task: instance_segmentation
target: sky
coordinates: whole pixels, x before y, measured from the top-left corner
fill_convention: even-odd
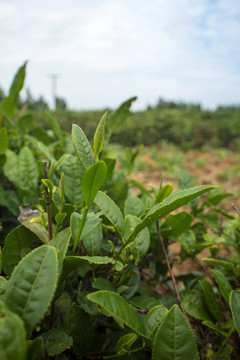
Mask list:
[[[0,86],[7,92],[13,77],[18,67],[28,60],[27,73],[23,95],[28,87],[35,98],[41,95],[52,105],[52,74],[57,74],[57,96],[65,98],[70,109],[95,109],[114,108],[129,97],[138,96],[133,108],[142,110],[149,105],[154,106],[160,97],[168,100],[201,103],[204,108],[214,108],[220,105],[240,105],[240,1],[236,0],[70,0],[0,0]]]

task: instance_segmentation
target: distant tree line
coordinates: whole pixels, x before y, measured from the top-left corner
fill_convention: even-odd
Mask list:
[[[17,102],[16,104],[17,108],[21,108],[22,106],[27,105],[29,110],[36,111],[42,111],[49,110],[49,105],[42,95],[38,96],[40,97],[34,98],[29,88],[28,90],[27,88],[25,98],[18,96]],[[55,109],[58,110],[68,110],[67,104],[65,99],[60,97],[56,97],[55,100]],[[7,96],[2,88],[0,86],[0,104]]]

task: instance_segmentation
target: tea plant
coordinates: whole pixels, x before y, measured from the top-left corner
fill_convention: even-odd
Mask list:
[[[183,172],[180,176],[180,190],[173,192],[173,186],[160,184],[159,188],[148,189],[136,181],[129,182],[116,168],[116,159],[108,157],[107,148],[103,149],[108,117],[106,112],[102,117],[95,132],[92,147],[81,127],[73,124],[71,137],[64,134],[62,141],[58,125],[54,121],[55,132],[59,132],[56,147],[50,148],[28,133],[23,138],[31,147],[25,146],[17,153],[6,148],[2,174],[14,184],[16,193],[33,195],[36,206],[22,205],[18,219],[20,224],[12,229],[4,240],[0,264],[0,358],[9,360],[42,359],[151,359],[155,360],[174,359],[237,359],[239,352],[240,319],[239,312],[240,294],[238,290],[240,222],[239,217],[228,215],[217,205],[230,194],[215,193],[199,202],[200,197],[216,187],[207,185],[192,186],[190,177]],[[173,268],[175,264],[169,249],[171,242],[181,243],[180,261],[191,260],[196,263],[200,271],[174,276]],[[197,255],[205,248],[209,248],[211,256],[203,260],[208,266],[202,265]],[[132,100],[121,108],[126,115]],[[4,188],[0,195],[3,202],[5,192]],[[133,187],[138,190],[138,195],[131,191]],[[189,208],[179,209],[189,203]],[[1,136],[7,134],[3,129]],[[39,179],[41,173],[41,185]]]

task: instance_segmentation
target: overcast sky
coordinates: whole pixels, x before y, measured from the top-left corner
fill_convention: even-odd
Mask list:
[[[235,0],[69,0],[0,0],[0,86],[7,91],[16,69],[28,58],[26,85],[36,97],[42,94],[50,103],[51,99],[51,81],[50,74],[58,74],[57,87],[57,95],[66,98],[69,108],[80,109],[115,107],[127,98],[137,95],[138,99],[134,107],[138,109],[155,104],[160,96],[168,100],[180,100],[192,102],[200,102],[204,107],[212,108],[220,104],[240,104],[240,1]]]

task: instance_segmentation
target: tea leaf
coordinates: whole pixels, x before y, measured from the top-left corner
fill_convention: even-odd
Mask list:
[[[232,291],[232,288],[229,282],[223,273],[217,270],[212,270],[212,272],[218,285],[219,289],[221,294],[227,302],[229,302],[229,298]]]
[[[0,359],[7,360],[25,360],[26,358],[27,347],[26,336],[26,332],[23,321],[19,317],[18,315],[8,309],[6,305],[2,302],[0,302],[0,320],[1,318],[0,325]]]
[[[203,320],[208,320],[212,321],[212,318],[207,309],[204,300],[203,295],[199,292],[195,290],[191,290],[193,291],[188,291],[182,294],[181,297],[182,303],[186,312],[190,315],[198,319]]]
[[[147,227],[140,232],[137,235],[133,244],[130,248],[133,256],[137,263],[147,252],[150,244],[150,235]],[[141,221],[140,219],[139,219],[135,216],[131,215],[127,215],[125,218],[125,227],[124,238],[128,238],[132,231]]]
[[[144,319],[144,325],[146,330],[146,334],[153,340],[156,333],[156,331],[158,327],[161,323],[165,316],[168,312],[168,309],[162,305],[157,305],[159,306],[156,306],[150,310]]]
[[[8,147],[9,141],[8,133],[7,129],[3,127],[3,128],[0,129],[0,154],[4,154]]]
[[[12,230],[7,236],[5,240],[2,254],[3,258],[2,257],[3,263],[3,269],[6,274],[10,276],[15,266],[18,264],[22,257],[21,254],[23,249],[29,248],[31,249],[33,243],[39,243],[38,237],[33,233],[20,224],[19,226]]]
[[[204,300],[207,307],[212,316],[216,319],[218,323],[220,323],[222,316],[222,310],[219,304],[215,294],[214,293],[211,284],[205,281],[199,280],[200,285],[203,291]]]
[[[23,86],[25,77],[25,72],[26,70],[27,60],[18,70],[11,85],[9,92],[9,95],[16,100],[17,97]]]
[[[27,333],[31,333],[34,328],[43,317],[47,310],[53,297],[57,281],[58,266],[57,255],[55,248],[45,245],[44,245],[34,250],[23,258],[15,268],[10,278],[8,286],[5,295],[5,301],[8,308],[20,316],[24,320],[27,331]]]
[[[107,168],[105,163],[103,161],[99,161],[89,167],[83,177],[82,182],[82,191],[83,197],[85,201],[86,206],[89,207],[93,201],[97,193],[102,185],[106,177],[107,172]]]
[[[232,314],[235,326],[236,326],[237,331],[240,337],[240,291],[232,291],[230,295],[229,301]]]
[[[95,133],[94,136],[94,148],[95,158],[98,162],[99,155],[102,149],[104,141],[105,130],[105,126],[107,114],[107,110],[102,117],[99,123]]]
[[[155,203],[157,204],[160,203],[171,194],[174,188],[173,185],[167,185],[163,186],[160,190],[159,188],[158,194],[157,194]]]
[[[27,358],[28,359],[35,360],[39,360],[44,358],[44,344],[43,339],[42,337],[38,337],[31,341],[29,339],[28,343]]]
[[[145,210],[145,206],[143,202],[140,198],[133,194],[127,198],[127,199],[125,203],[124,212],[125,216],[128,215],[133,215],[139,218],[143,215],[146,209]]]
[[[122,322],[133,330],[138,334],[144,337],[146,337],[145,329],[144,328],[143,323],[139,314],[136,309],[126,302],[121,296],[116,293],[109,291],[103,290],[87,295],[88,299],[92,301],[101,307],[114,318],[118,321]]]
[[[84,239],[87,236],[100,224],[102,220],[97,216],[93,213],[88,213],[83,229],[82,233],[81,234],[80,241]],[[73,241],[75,241],[83,216],[77,212],[73,212],[70,219],[70,224]]]
[[[185,318],[177,305],[174,305],[169,311],[163,320],[159,327],[154,340],[152,356],[152,360],[165,360],[169,359],[188,360],[199,360],[199,355],[195,339],[193,333],[189,324],[186,318]]]
[[[71,336],[69,336],[64,328],[59,327],[50,330],[42,334],[41,335],[45,343],[45,346],[47,350],[48,355],[51,356],[55,356],[61,354],[64,350],[69,349],[70,349],[73,343]]]
[[[45,244],[47,244],[49,241],[49,236],[48,232],[42,224],[34,220],[40,219],[40,215],[33,214],[33,215],[25,219],[20,220],[22,225],[28,229],[32,232]]]
[[[86,265],[86,263],[92,264],[97,266],[102,265],[112,264],[115,268],[117,271],[121,271],[123,268],[123,264],[119,261],[114,260],[114,259],[107,256],[66,256],[64,260],[64,268],[63,272],[65,276],[66,275],[71,271]]]
[[[68,314],[67,325],[67,330],[68,334],[72,337],[73,341],[73,347],[74,351],[78,356],[82,357],[84,355],[91,345],[94,333],[93,334],[93,329],[90,316],[85,312],[77,304],[73,303],[70,309]]]
[[[129,333],[125,335],[124,335],[119,339],[117,343],[116,348],[117,353],[121,353],[125,354],[130,348],[132,345],[137,339],[137,335],[134,333]]]
[[[70,228],[66,228],[60,232],[51,240],[50,240],[48,244],[56,248],[56,250],[58,253],[58,257],[59,267],[58,272],[59,270],[59,275],[61,273],[63,261],[68,248],[71,236],[71,233]]]
[[[188,214],[188,213],[184,211],[180,213],[175,215],[169,215],[167,219],[163,224],[160,230],[163,236],[176,237],[180,235],[184,232],[188,230],[191,224],[193,219],[192,215]]]
[[[56,169],[61,173],[62,171],[64,174],[64,193],[68,200],[71,204],[79,206],[83,199],[82,195],[81,184],[82,180],[85,170],[78,158],[70,154],[66,154],[61,157],[56,165]],[[62,193],[62,188],[61,191]]]
[[[4,296],[6,290],[8,285],[8,281],[2,276],[0,276],[0,300],[3,300]]]
[[[78,126],[74,124],[72,127],[72,140],[74,148],[80,162],[86,170],[93,164],[93,160],[92,151],[91,147],[85,134],[82,129]]]
[[[94,201],[96,205],[103,213],[111,223],[121,236],[123,236],[124,228],[124,223],[123,216],[120,209],[119,208],[113,201],[113,200],[104,193],[100,191],[99,191],[96,196],[94,200]]]
[[[89,233],[83,240],[84,246],[88,254],[88,255],[93,256],[98,255],[100,252],[102,247],[103,239],[102,229],[101,226],[97,226],[94,230]]]
[[[137,97],[132,97],[124,102],[111,114],[110,115],[108,121],[107,128],[110,133],[119,127],[126,119],[129,116],[130,112],[129,110],[132,104],[132,102],[136,101]]]
[[[34,194],[37,188],[38,183],[38,179],[39,173],[37,164],[35,159],[30,149],[26,147],[23,147],[20,152],[19,154],[18,163],[18,176],[20,179],[20,188]]]
[[[136,226],[136,227],[131,236],[134,239],[138,233],[144,228],[148,226],[159,218],[166,215],[187,203],[193,199],[210,190],[215,188],[215,186],[202,185],[196,187],[190,188],[183,190],[181,190],[173,194],[168,196],[162,203],[156,205],[151,209],[148,212],[140,224]]]

